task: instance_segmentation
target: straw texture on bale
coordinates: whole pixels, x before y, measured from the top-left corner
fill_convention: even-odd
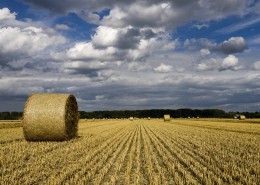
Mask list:
[[[28,99],[25,105],[23,116],[23,128],[24,136],[27,141],[58,141],[67,140],[73,138],[77,136],[78,124],[78,107],[76,99],[73,95],[69,94],[32,94]]]
[[[171,119],[169,114],[165,115],[164,116],[164,121],[170,121]]]

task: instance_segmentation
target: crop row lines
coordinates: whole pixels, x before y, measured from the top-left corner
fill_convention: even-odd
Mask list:
[[[163,133],[156,129],[157,133],[155,133],[153,128],[153,130],[150,130],[156,137],[160,143],[161,143],[166,147],[167,147],[174,157],[176,157],[181,164],[190,171],[193,176],[197,177],[198,178],[200,183],[205,183],[210,180],[207,179],[212,179],[208,183],[212,183],[211,181],[215,181],[213,182],[217,184],[222,184],[222,182],[218,175],[221,173],[216,174],[215,170],[212,170],[212,169],[208,167],[211,165],[206,165],[204,161],[199,158],[190,151],[192,151],[190,147],[183,145],[185,144],[179,144],[182,142],[173,142],[172,138],[166,133],[162,134]]]
[[[223,182],[228,183],[234,183],[241,182],[246,183],[245,179],[240,178],[246,176],[250,175],[249,174],[248,170],[237,166],[238,162],[232,160],[237,160],[237,156],[234,156],[232,151],[228,152],[230,156],[231,162],[229,158],[224,158],[224,154],[221,153],[218,155],[216,150],[219,150],[216,148],[212,148],[212,143],[205,143],[205,141],[201,143],[200,144],[201,148],[205,149],[203,150],[195,150],[190,147],[184,145],[183,144],[190,140],[196,140],[191,138],[191,137],[186,139],[186,141],[181,139],[180,135],[173,143],[173,139],[175,135],[172,135],[171,132],[163,128],[159,128],[162,130],[160,136],[164,137],[168,136],[170,142],[171,140],[172,144],[172,147],[179,145],[183,145],[179,147],[181,153],[182,149],[186,155],[187,154],[191,156],[186,156],[185,159],[197,160],[200,162],[196,166],[201,166],[199,164],[200,164],[202,164],[206,170],[208,178],[216,182],[221,183]],[[201,157],[202,157],[202,161],[198,160]],[[166,146],[170,146],[169,142]],[[223,154],[223,158],[219,159],[220,158]],[[211,145],[211,148],[207,147]],[[205,156],[203,158],[203,152]],[[164,138],[163,140],[168,140]],[[213,153],[217,154],[215,155],[215,157]],[[203,160],[204,160],[204,164],[203,165]],[[199,156],[199,158],[197,157],[195,156]],[[221,161],[223,162],[218,162]]]
[[[196,146],[194,149],[194,145],[190,143],[191,138],[188,140],[184,139],[179,135],[177,135],[178,137],[165,129],[160,129],[159,131],[158,129],[158,134],[162,137],[163,141],[167,142],[167,145],[169,145],[169,147],[174,147],[176,151],[177,152],[182,153],[182,156],[189,159],[193,159],[189,162],[191,162],[193,166],[199,169],[201,171],[198,173],[202,173],[206,170],[203,169],[207,169],[207,173],[209,173],[214,176],[216,176],[214,178],[221,184],[221,180],[217,178],[219,178],[222,172],[215,164],[218,164],[218,161],[214,161],[208,154],[209,154],[205,149],[201,150],[198,150],[199,146],[195,145]]]
[[[76,139],[68,142],[45,142],[44,141],[45,145],[38,145],[41,143],[35,142],[37,143],[32,142],[28,143],[25,141],[8,145],[8,148],[3,148],[3,152],[5,150],[9,153],[3,154],[5,165],[2,167],[7,171],[3,171],[3,175],[10,172],[7,170],[10,169],[13,171],[16,171],[20,169],[26,169],[32,164],[38,163],[39,166],[40,161],[44,159],[52,153],[53,153],[54,157],[57,153],[62,153],[62,155],[66,155],[70,153],[74,146],[77,146],[78,143],[81,143],[81,140]],[[23,158],[23,161],[28,161],[24,163],[14,162],[17,161],[21,161],[21,158]],[[78,146],[74,151],[81,150]],[[22,175],[28,173],[26,172],[23,173],[18,175],[20,176],[24,176]],[[98,139],[91,138],[94,140],[90,141],[90,143]],[[71,146],[70,149],[64,146]],[[21,153],[24,155],[17,155],[16,153],[21,154]],[[107,137],[111,136],[108,133]],[[50,161],[54,161],[51,158]],[[73,154],[75,155],[75,153],[71,153]],[[43,163],[45,163],[44,160]],[[20,150],[22,149],[23,151]]]
[[[102,159],[105,152],[106,152],[117,143],[119,142],[118,137],[126,137],[130,134],[126,131],[130,128],[125,127],[124,129],[119,132],[117,132],[113,133],[113,136],[102,142],[96,144],[96,146],[92,149],[90,150],[86,149],[88,148],[82,149],[87,151],[84,156],[80,159],[80,163],[74,166],[69,170],[68,171],[65,167],[63,172],[57,177],[59,178],[61,183],[71,182],[73,179],[76,180],[80,177],[84,176],[84,177],[86,181],[90,179],[90,177],[94,175],[95,165]],[[84,142],[80,145],[84,146]],[[82,181],[84,180],[83,178]]]
[[[28,148],[27,148],[25,152],[21,153],[20,151],[21,156],[17,155],[10,155],[6,155],[6,158],[10,158],[12,159],[6,160],[11,162],[5,165],[5,169],[7,170],[8,174],[4,175],[8,181],[9,180],[17,177],[17,174],[19,176],[19,182],[23,183],[24,182],[28,181],[28,179],[23,179],[23,177],[27,175],[26,174],[30,173],[31,169],[35,168],[33,172],[33,174],[35,174],[34,178],[32,178],[33,182],[36,178],[37,180],[37,175],[44,172],[49,170],[49,174],[54,165],[56,169],[65,168],[62,166],[70,165],[69,162],[74,160],[76,156],[80,157],[81,156],[85,157],[84,156],[86,152],[83,150],[87,147],[84,145],[80,145],[81,142],[73,143],[75,142],[67,142],[67,147],[60,147],[54,150],[50,153],[47,154],[49,155],[43,155],[37,156],[37,147],[33,148],[29,147],[31,145],[27,144]],[[21,160],[21,158],[23,158],[29,155],[33,154],[33,158],[28,157],[27,162],[20,163],[19,161],[22,161],[27,160],[25,159]],[[57,158],[56,155],[62,155],[62,157],[66,156],[67,160],[66,161],[60,161],[61,158]],[[111,136],[108,134],[107,136],[102,139],[104,140],[108,139]],[[18,174],[8,172],[8,169],[12,169],[12,171],[14,171]],[[95,147],[95,145],[89,145],[90,149]],[[11,164],[16,165],[12,167],[8,165]],[[40,177],[42,178],[38,180],[45,180],[45,178]],[[114,132],[116,134],[118,130],[117,128]],[[52,143],[47,143],[51,145],[52,147]],[[54,143],[55,146],[58,143]],[[37,146],[37,143],[34,144]],[[127,128],[123,129],[127,130]],[[12,158],[12,157],[14,156],[13,160]],[[48,148],[48,146],[45,147]],[[34,167],[37,166],[37,168]],[[118,128],[121,129],[123,128]],[[61,163],[60,165],[58,164]]]
[[[251,147],[247,149],[246,145],[245,147],[246,142],[238,145],[234,139],[227,139],[231,135],[222,136],[222,138],[233,143],[221,142],[218,138],[220,133],[215,132],[215,134],[211,133],[207,138],[199,137],[189,137],[196,134],[190,134],[190,136],[182,135],[178,135],[179,137],[175,139],[175,144],[191,143],[192,142],[191,146],[186,148],[186,153],[195,153],[190,157],[196,159],[196,154],[200,159],[201,157],[206,164],[202,164],[207,167],[207,171],[210,170],[214,172],[221,180],[227,183],[233,183],[240,182],[247,183],[246,179],[241,177],[250,177],[250,169],[256,168],[251,165],[256,163],[259,159],[257,160],[253,154],[251,159],[250,157],[252,152],[248,151],[253,149],[252,153],[255,154],[258,147],[257,146],[252,148],[253,143],[248,143]],[[172,140],[174,138],[175,134],[173,136],[171,130],[164,128],[160,128],[162,134],[163,132],[165,136],[169,136]],[[196,149],[192,149],[192,145],[196,145]],[[238,148],[242,148],[239,150],[235,149],[236,144]],[[254,172],[252,174],[258,174],[260,173]],[[203,131],[197,130],[201,133]],[[247,137],[243,139],[246,141]],[[236,135],[237,138],[240,135]],[[183,147],[185,148],[185,144]],[[249,139],[252,140],[252,138]]]
[[[134,138],[136,134],[137,128],[135,127],[129,132],[128,133],[129,137],[118,137],[118,141],[119,141],[118,145],[113,145],[110,149],[109,155],[102,165],[99,166],[99,169],[96,170],[98,171],[97,175],[98,176],[93,179],[94,184],[103,184],[105,178],[110,176],[112,175],[109,175],[111,168],[112,170],[113,164],[117,164],[118,159],[119,155],[127,155],[127,153],[128,153]],[[117,177],[118,176],[114,175],[114,180],[113,178],[109,178],[116,183]],[[103,155],[102,158],[104,157]]]
[[[147,155],[145,156],[149,158],[149,162],[152,167],[154,172],[150,172],[149,176],[150,178],[151,183],[155,182],[155,184],[166,184],[171,183],[174,181],[171,179],[171,175],[168,169],[167,170],[167,165],[162,160],[162,158],[160,158],[160,154],[155,146],[154,147],[153,141],[147,133],[144,125],[142,125],[142,130],[144,138],[145,143],[144,147],[145,151],[149,151],[144,153]],[[154,174],[159,174],[157,175],[152,175]]]
[[[160,142],[154,133],[152,133],[150,129],[146,126],[145,129],[145,131],[149,137],[153,146],[155,147],[161,159],[162,159],[166,167],[167,165],[167,170],[170,172],[173,179],[175,183],[180,184],[190,183],[195,184],[193,183],[197,182],[197,177],[192,173],[188,170],[187,171],[187,166],[185,162],[181,161],[180,162],[178,158],[176,158],[176,153],[174,157],[173,156],[174,153],[170,152],[168,147],[164,147],[166,146]]]

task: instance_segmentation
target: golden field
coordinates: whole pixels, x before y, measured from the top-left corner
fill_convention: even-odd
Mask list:
[[[132,121],[124,119],[95,120],[80,120],[79,125],[78,138],[63,142],[28,142],[24,140],[22,128],[20,122],[0,122],[0,184],[98,184],[251,184],[260,184],[260,124],[260,120],[206,119],[174,119],[166,123],[161,119],[140,119]]]

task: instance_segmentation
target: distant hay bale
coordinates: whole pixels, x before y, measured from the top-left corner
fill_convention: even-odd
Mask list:
[[[239,120],[245,120],[247,118],[243,115],[239,115],[238,119],[239,117]]]
[[[130,117],[129,120],[132,121],[135,119],[132,117]]]
[[[77,136],[78,124],[78,107],[76,99],[73,95],[69,94],[32,94],[28,99],[26,103],[24,108],[23,123],[23,128],[24,136],[27,141],[58,141],[67,140],[73,138]]]
[[[149,120],[150,120],[150,117],[146,118]]]
[[[170,121],[171,119],[170,115],[169,114],[165,114],[167,115],[164,115],[164,121]]]

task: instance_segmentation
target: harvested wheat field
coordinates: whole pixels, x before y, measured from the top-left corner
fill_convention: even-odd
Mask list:
[[[163,119],[153,119],[149,120],[141,119],[132,121],[126,120],[84,120],[79,121],[78,138],[62,142],[27,142],[24,138],[21,125],[14,128],[8,128],[0,127],[0,185],[7,184],[251,184],[260,184],[260,127],[259,120],[250,121],[246,120],[230,120],[198,119],[174,119],[165,123]]]

